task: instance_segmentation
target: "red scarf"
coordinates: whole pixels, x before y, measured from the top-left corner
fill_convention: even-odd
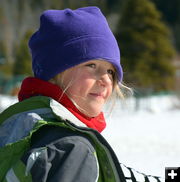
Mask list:
[[[31,77],[27,77],[29,78],[24,79],[22,83],[20,91],[18,95],[18,97],[19,101],[35,96],[41,95],[50,97],[62,104],[65,107],[75,116],[88,127],[96,130],[100,132],[102,132],[106,126],[106,124],[103,113],[101,112],[98,116],[91,118],[86,116],[78,110],[74,104],[73,103],[61,89],[60,87],[56,85],[46,81],[41,80],[37,78]]]

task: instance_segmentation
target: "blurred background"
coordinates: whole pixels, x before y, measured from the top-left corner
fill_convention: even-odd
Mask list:
[[[164,172],[164,167],[172,167],[178,165],[177,160],[180,150],[180,143],[176,140],[180,135],[177,130],[180,126],[180,49],[180,0],[169,0],[0,0],[0,112],[17,101],[17,96],[22,80],[28,76],[32,76],[31,65],[31,57],[27,45],[30,37],[34,31],[38,29],[39,25],[39,17],[42,12],[47,9],[59,9],[70,8],[74,9],[85,6],[96,6],[100,7],[106,17],[113,32],[117,39],[121,52],[121,62],[123,66],[124,76],[124,83],[135,91],[133,98],[129,98],[125,101],[117,104],[111,116],[108,115],[108,129],[103,133],[113,146],[121,161],[143,172],[163,176]]]
[[[31,59],[27,45],[29,38],[32,34],[39,26],[39,16],[43,10],[50,9],[59,9],[70,8],[74,9],[79,7],[91,5],[92,6],[99,6],[107,18],[110,26],[118,41],[121,51],[121,60],[124,70],[124,83],[130,87],[134,88],[137,94],[147,95],[161,92],[165,93],[169,92],[178,93],[180,90],[180,33],[180,0],[174,0],[172,1],[166,0],[83,0],[12,0],[0,0],[0,85],[0,93],[3,94],[16,95],[21,81],[26,76],[32,75],[31,68]]]

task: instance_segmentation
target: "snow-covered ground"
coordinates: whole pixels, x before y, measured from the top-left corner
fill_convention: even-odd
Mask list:
[[[118,157],[120,162],[141,172],[148,174],[164,177],[165,167],[176,167],[180,166],[180,101],[177,97],[173,96],[155,96],[137,100],[132,98],[122,102],[118,101],[110,115],[106,108],[105,113],[107,117],[107,128],[102,133],[109,142],[115,151]],[[0,112],[9,106],[17,101],[17,99],[13,97],[5,96],[0,95]]]
[[[144,173],[158,176],[165,177],[165,167],[176,167],[180,166],[180,101],[177,97],[171,96],[156,96],[152,97],[146,98],[140,100],[137,105],[134,99],[130,99],[123,103],[117,103],[112,113],[107,118],[107,127],[103,134],[109,142],[115,151],[118,157],[120,162],[139,171]],[[139,107],[136,111],[135,105]]]
[[[15,97],[10,96],[6,95],[0,95],[0,113],[9,106],[17,102],[17,98]]]

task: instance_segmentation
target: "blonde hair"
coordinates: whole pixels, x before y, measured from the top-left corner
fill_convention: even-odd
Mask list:
[[[123,100],[127,97],[131,96],[133,92],[132,93],[132,89],[128,87],[124,84],[121,81],[120,83],[116,74],[114,75],[113,84],[113,90],[111,95],[108,100],[108,102],[111,102],[110,107],[110,114],[113,109],[116,103],[117,99],[119,99]],[[73,77],[65,88],[64,85],[64,76],[63,76],[66,71],[68,71],[69,70],[65,70],[65,71],[58,74],[56,76],[49,80],[49,82],[50,82],[57,85],[61,86],[61,88],[63,91],[63,93],[58,100],[59,101],[60,101],[64,93],[66,93],[66,91],[71,85],[74,79]],[[73,99],[69,97],[76,107],[82,111],[84,109],[79,107]]]
[[[116,78],[118,77],[115,77],[114,82],[113,92],[112,93],[108,100],[108,106],[107,108],[109,109],[106,109],[107,113],[107,116],[110,116],[117,102],[117,100],[125,101],[126,98],[132,96],[133,94],[133,90],[124,84],[125,83],[119,82],[120,81]]]

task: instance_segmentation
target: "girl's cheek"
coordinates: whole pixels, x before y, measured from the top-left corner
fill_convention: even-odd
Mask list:
[[[86,73],[85,71],[81,77],[82,79],[86,80],[87,79],[94,78],[94,74],[90,72],[87,71]]]

